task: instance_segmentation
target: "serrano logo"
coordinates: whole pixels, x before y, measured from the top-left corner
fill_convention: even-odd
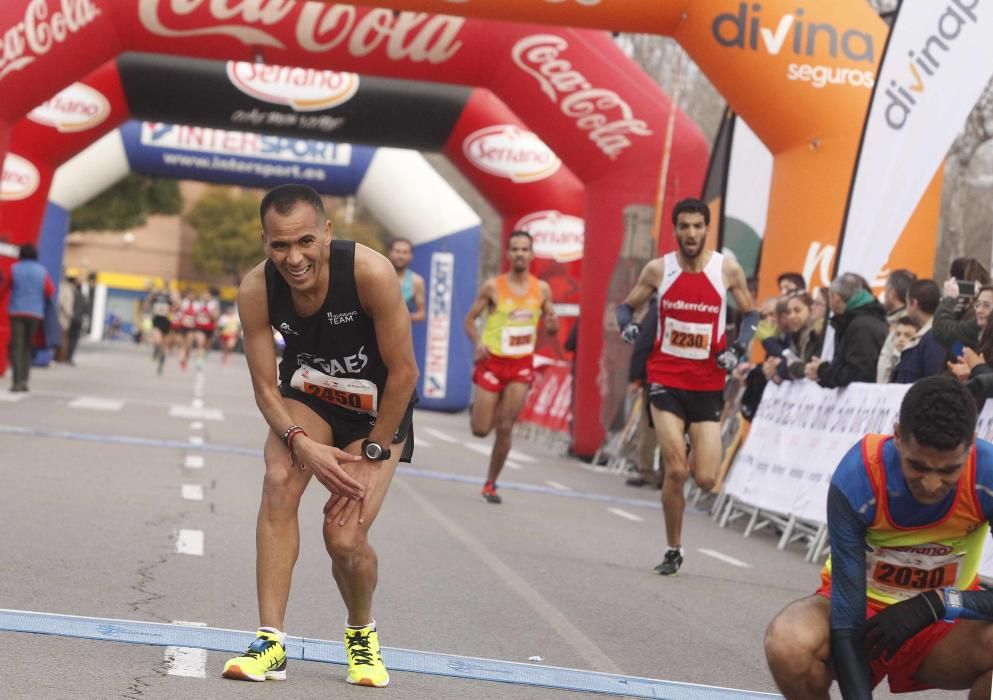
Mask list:
[[[508,314],[508,320],[516,322],[532,321],[534,317],[533,312],[526,309],[513,309]]]
[[[582,258],[584,249],[584,220],[578,217],[564,214],[554,210],[546,210],[533,213],[518,221],[514,229],[528,231],[532,236],[535,257],[551,259],[561,263],[571,262]]]
[[[875,65],[875,49],[872,34],[854,28],[840,29],[829,23],[813,21],[805,17],[805,11],[802,7],[771,21],[762,14],[762,4],[741,2],[736,13],[725,12],[716,16],[711,26],[714,39],[722,46],[764,52],[778,57],[784,49],[799,57],[823,60],[827,58],[838,59],[842,55],[851,62],[864,63],[871,67]],[[832,84],[871,88],[875,80],[873,71],[808,63],[789,63],[787,70],[787,80],[810,83],[816,89]]]
[[[477,131],[469,135],[463,143],[463,151],[468,160],[479,169],[496,176],[507,178],[517,183],[531,182],[547,178],[559,170],[561,162],[551,149],[542,142],[538,136],[531,132],[522,130],[512,125],[495,125]]]
[[[324,110],[345,103],[354,96],[359,86],[359,76],[353,73],[266,65],[233,61],[227,63],[227,75],[236,88],[251,97],[275,104],[286,105],[299,112]]]
[[[200,0],[137,0],[139,20],[148,32],[168,38],[218,36],[232,37],[249,46],[287,49],[283,38],[293,36],[301,50],[314,53],[324,53],[343,45],[352,56],[364,58],[384,45],[387,59],[442,64],[456,54],[463,44],[456,38],[465,22],[463,18],[379,9],[370,10],[359,16],[359,10],[352,6],[317,2],[298,3],[284,0],[254,0],[235,3]],[[299,6],[295,27],[281,27],[284,20],[288,22]]]
[[[953,553],[954,549],[950,546],[937,543],[931,543],[927,544],[919,545],[898,546],[881,548],[880,552],[890,551],[907,553],[933,557],[938,556],[944,556]]]
[[[3,163],[2,175],[0,173],[0,201],[13,201],[26,199],[36,192],[40,184],[40,176],[36,167],[29,161],[12,153],[8,153]]]
[[[700,302],[689,302],[679,299],[675,300],[663,299],[662,304],[665,311],[693,311],[714,314],[720,314],[720,307],[716,305],[710,305]]]
[[[610,159],[615,160],[633,144],[631,137],[653,135],[646,122],[635,118],[631,107],[614,91],[595,87],[561,55],[570,47],[565,39],[557,35],[539,34],[526,37],[517,42],[512,49],[512,57],[516,65],[537,80],[542,91],[553,103],[557,104],[564,115],[574,120],[577,128],[589,132],[589,139]]]
[[[59,11],[51,11],[47,0],[31,0],[26,6],[23,20],[0,33],[0,81],[11,72],[23,69],[40,57],[48,54],[56,44],[60,44],[89,24],[101,13],[92,0],[61,0]]]
[[[941,61],[942,55],[952,49],[951,45],[960,35],[967,22],[977,23],[978,19],[974,11],[980,0],[951,0],[939,17],[935,31],[927,37],[919,51],[910,50],[908,67],[911,78],[900,85],[894,78],[884,93],[889,100],[885,112],[886,123],[894,130],[901,130],[906,123],[918,101],[911,93],[922,95],[927,88],[925,77],[933,77],[942,65]]]
[[[63,133],[85,131],[98,125],[107,119],[111,112],[110,104],[102,93],[82,83],[74,83],[28,114],[28,118],[37,123],[54,128]]]

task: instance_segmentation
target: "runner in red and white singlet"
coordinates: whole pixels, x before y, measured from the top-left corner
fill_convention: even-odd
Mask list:
[[[758,319],[742,268],[737,262],[705,248],[710,212],[706,202],[689,198],[676,204],[672,217],[679,250],[648,262],[637,284],[615,313],[624,340],[634,342],[640,328],[633,321],[634,311],[657,293],[659,300],[659,318],[654,346],[647,362],[650,419],[661,447],[664,469],[662,500],[668,544],[664,559],[654,570],[663,575],[674,575],[682,565],[681,530],[685,502],[683,494],[684,483],[691,474],[699,487],[710,491],[717,481],[721,458],[720,421],[726,373],[737,365],[751,341]],[[730,292],[744,317],[736,343],[729,347],[726,336],[726,296]],[[688,433],[692,451],[692,464],[687,455],[684,441]]]

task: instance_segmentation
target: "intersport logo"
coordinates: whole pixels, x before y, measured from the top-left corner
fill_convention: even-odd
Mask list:
[[[296,18],[294,37],[298,47],[310,53],[324,53],[343,45],[352,56],[363,58],[385,46],[385,56],[391,60],[441,64],[459,52],[462,45],[457,36],[465,22],[464,18],[380,9],[374,9],[359,17],[356,7],[328,3],[304,2]],[[268,29],[292,20],[292,14],[299,5],[291,0],[243,0],[232,7],[229,0],[137,0],[139,21],[151,34],[171,38],[187,38],[211,36],[226,36],[234,38],[249,46],[287,48],[283,41]]]
[[[951,0],[940,15],[934,31],[924,39],[919,50],[909,52],[908,70],[910,76],[899,82],[893,80],[885,92],[888,103],[885,110],[886,123],[890,128],[899,131],[904,127],[911,115],[919,97],[925,93],[929,79],[935,76],[941,69],[943,56],[954,49],[954,43],[962,34],[963,29],[970,23],[975,24],[979,21],[975,11],[979,4],[979,0]],[[899,30],[899,22],[895,31]]]
[[[102,93],[82,83],[74,83],[28,114],[28,118],[37,123],[54,128],[59,132],[68,133],[84,131],[95,127],[103,122],[110,116],[111,110],[110,103]]]
[[[520,129],[513,125],[494,125],[472,133],[463,141],[463,151],[466,157],[474,166],[492,175],[509,179],[516,183],[534,182],[551,176],[561,168],[561,162],[552,150],[534,133]]]
[[[0,81],[12,72],[24,69],[37,59],[49,53],[55,45],[63,43],[92,22],[99,16],[100,11],[93,0],[61,0],[56,11],[50,8],[48,0],[31,0],[26,7],[23,19],[15,25],[0,32]]]
[[[229,61],[227,65],[227,75],[232,84],[244,94],[269,103],[288,106],[297,112],[320,111],[343,104],[352,98],[359,88],[360,80],[359,75],[352,73]]]
[[[636,118],[630,105],[614,91],[596,87],[563,56],[570,44],[559,35],[539,34],[526,37],[518,41],[512,49],[512,59],[519,68],[536,80],[544,93],[580,130],[589,132],[588,137],[604,155],[614,161],[633,145],[632,137],[653,135],[645,121]]]
[[[839,28],[829,23],[806,17],[805,8],[798,8],[792,13],[777,18],[764,16],[761,3],[740,2],[737,13],[727,12],[716,15],[711,26],[715,42],[724,47],[767,53],[777,57],[784,51],[797,56],[799,61],[788,64],[786,78],[791,81],[808,83],[817,89],[832,85],[846,85],[856,87],[871,88],[875,81],[874,68],[876,59],[873,35],[855,28]],[[823,61],[828,58],[837,59],[842,57],[852,62],[866,64],[870,69],[849,68],[809,62],[803,59]]]
[[[527,215],[518,221],[513,229],[526,231],[532,235],[533,249],[536,257],[550,259],[560,263],[572,262],[583,258],[585,225],[583,219],[575,216],[564,214],[556,210],[544,210]]]
[[[8,153],[3,163],[2,175],[0,173],[0,201],[15,201],[28,198],[36,192],[40,184],[40,176],[36,167],[29,161],[13,153]]]

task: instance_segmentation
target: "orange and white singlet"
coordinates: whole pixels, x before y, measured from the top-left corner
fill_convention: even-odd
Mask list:
[[[509,285],[507,275],[503,274],[496,277],[497,300],[496,308],[488,313],[482,333],[482,341],[492,355],[515,358],[533,354],[536,344],[538,323],[541,317],[543,302],[541,290],[538,278],[528,274],[528,288],[526,293],[522,295],[515,294]]]
[[[674,251],[664,257],[664,276],[658,291],[659,311],[655,342],[647,363],[647,377],[649,382],[672,388],[693,391],[719,391],[724,389],[726,372],[716,364],[716,355],[726,348],[726,291],[722,271],[724,257],[715,251],[701,272],[686,272],[681,267]]]

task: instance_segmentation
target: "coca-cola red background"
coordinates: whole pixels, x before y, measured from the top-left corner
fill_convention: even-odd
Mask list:
[[[601,32],[478,20],[317,3],[245,4],[234,7],[194,0],[9,0],[0,5],[0,35],[30,35],[28,42],[7,41],[0,62],[0,119],[8,126],[54,93],[126,49],[224,59],[253,60],[489,87],[550,146],[587,186],[585,216],[587,236],[586,256],[598,264],[583,266],[582,305],[593,313],[581,315],[577,389],[575,447],[580,454],[592,454],[604,435],[598,419],[600,392],[595,381],[603,338],[602,318],[608,275],[619,248],[626,204],[654,202],[669,101],[656,85]],[[706,140],[687,117],[678,115],[666,196],[667,211],[679,196],[699,193],[706,161]],[[0,207],[0,232],[7,230],[4,210]],[[670,247],[671,235],[660,237]]]

